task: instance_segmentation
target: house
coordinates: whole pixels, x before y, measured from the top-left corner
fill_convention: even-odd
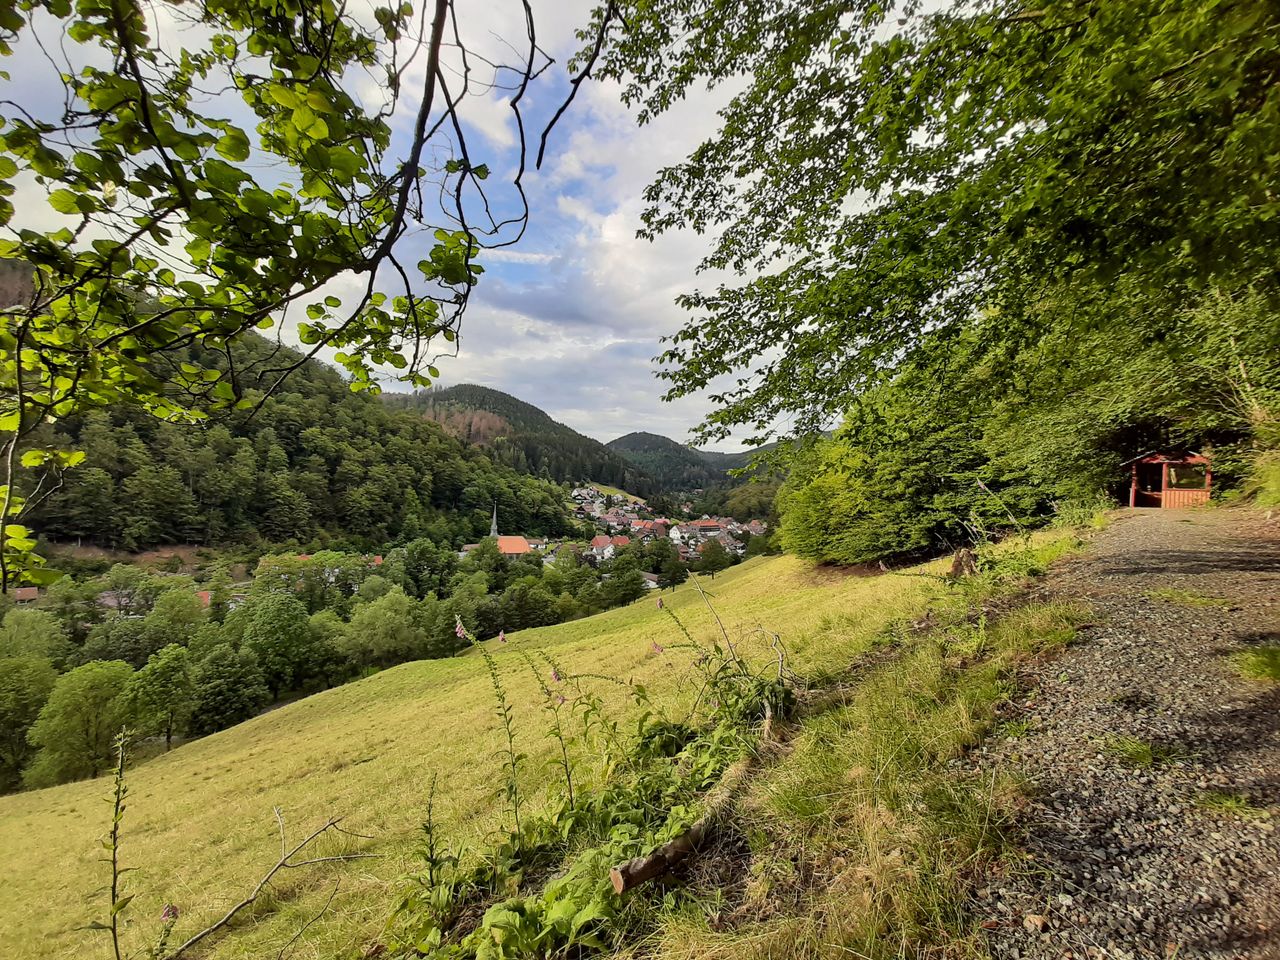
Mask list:
[[[590,541],[588,553],[597,561],[610,559],[615,555],[618,545],[616,541],[621,540],[629,543],[629,539],[624,537],[613,537],[603,534],[599,534]]]
[[[644,580],[646,589],[660,589],[659,576],[656,574],[646,572],[642,572],[642,576]]]
[[[25,605],[36,602],[39,598],[40,594],[40,588],[36,586],[20,586],[13,589],[13,599],[17,605]]]
[[[1210,497],[1212,475],[1209,458],[1193,451],[1150,451],[1121,464],[1131,468],[1129,507],[1182,508],[1207,504]]]

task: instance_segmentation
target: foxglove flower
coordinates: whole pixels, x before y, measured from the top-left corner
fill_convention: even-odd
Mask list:
[[[656,601],[658,609],[664,609],[664,601],[660,596]]]
[[[551,679],[556,683],[562,683],[562,678],[558,670],[554,666],[551,671]]]
[[[504,630],[500,630],[498,637],[499,643],[506,643],[507,639]]]
[[[166,904],[163,909],[161,915],[161,920],[165,922],[173,922],[177,920],[179,916],[179,910],[174,904]]]
[[[664,652],[664,647],[655,641],[652,641],[652,648],[655,653],[660,654]]]
[[[460,639],[466,639],[466,630],[459,616],[455,615],[455,634]]]

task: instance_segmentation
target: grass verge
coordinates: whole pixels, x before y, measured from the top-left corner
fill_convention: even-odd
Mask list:
[[[935,629],[903,641],[898,657],[878,667],[836,708],[802,722],[787,753],[753,782],[736,826],[751,851],[734,885],[719,877],[703,889],[704,906],[668,916],[649,953],[682,960],[822,960],[851,957],[884,958],[940,952],[959,957],[984,955],[980,930],[965,905],[976,877],[1012,851],[1012,819],[1022,802],[1019,784],[1009,774],[976,775],[958,761],[996,727],[999,708],[1016,689],[1019,666],[1068,644],[1085,613],[1073,604],[1036,602],[1012,607],[995,616],[965,615],[953,604]],[[988,570],[986,585],[968,585],[967,610],[977,595],[987,600],[1009,593],[1029,569],[1043,569],[1050,554],[1011,556],[1004,569]]]

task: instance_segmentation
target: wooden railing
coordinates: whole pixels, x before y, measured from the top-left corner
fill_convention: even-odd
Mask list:
[[[1172,509],[1199,506],[1208,503],[1210,494],[1208,490],[1200,489],[1166,489],[1163,493],[1162,504],[1163,508]]]

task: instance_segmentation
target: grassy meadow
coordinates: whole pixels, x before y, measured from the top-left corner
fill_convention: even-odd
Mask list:
[[[293,841],[337,814],[357,837],[328,838],[315,855],[364,850],[378,858],[286,871],[250,917],[197,953],[222,958],[272,956],[333,897],[330,907],[290,949],[294,959],[357,953],[379,934],[395,901],[398,879],[408,868],[431,777],[437,777],[436,814],[451,841],[477,846],[499,826],[499,729],[484,661],[471,652],[458,658],[410,663],[276,709],[231,729],[182,746],[131,770],[122,855],[131,903],[129,943],[136,950],[152,942],[166,902],[182,911],[171,944],[212,922],[248,892],[280,854],[274,807],[280,810]],[[0,900],[0,955],[8,959],[107,956],[111,948],[103,935],[75,929],[106,914],[103,886],[108,878],[99,843],[108,828],[110,780],[101,779],[0,798],[0,833],[5,895]],[[866,576],[822,570],[789,556],[754,559],[705,583],[728,630],[749,648],[757,626],[782,634],[795,670],[811,677],[840,669],[895,619],[919,615],[937,589],[935,579],[910,575]],[[652,597],[596,617],[511,635],[507,644],[489,641],[516,713],[527,788],[535,806],[549,800],[551,741],[546,738],[538,686],[520,651],[544,650],[570,673],[590,673],[644,682],[659,703],[690,701],[688,651],[659,649],[682,639]],[[695,589],[687,584],[664,598],[700,641],[718,629]],[[625,688],[601,680],[593,688],[622,714],[631,707]]]

